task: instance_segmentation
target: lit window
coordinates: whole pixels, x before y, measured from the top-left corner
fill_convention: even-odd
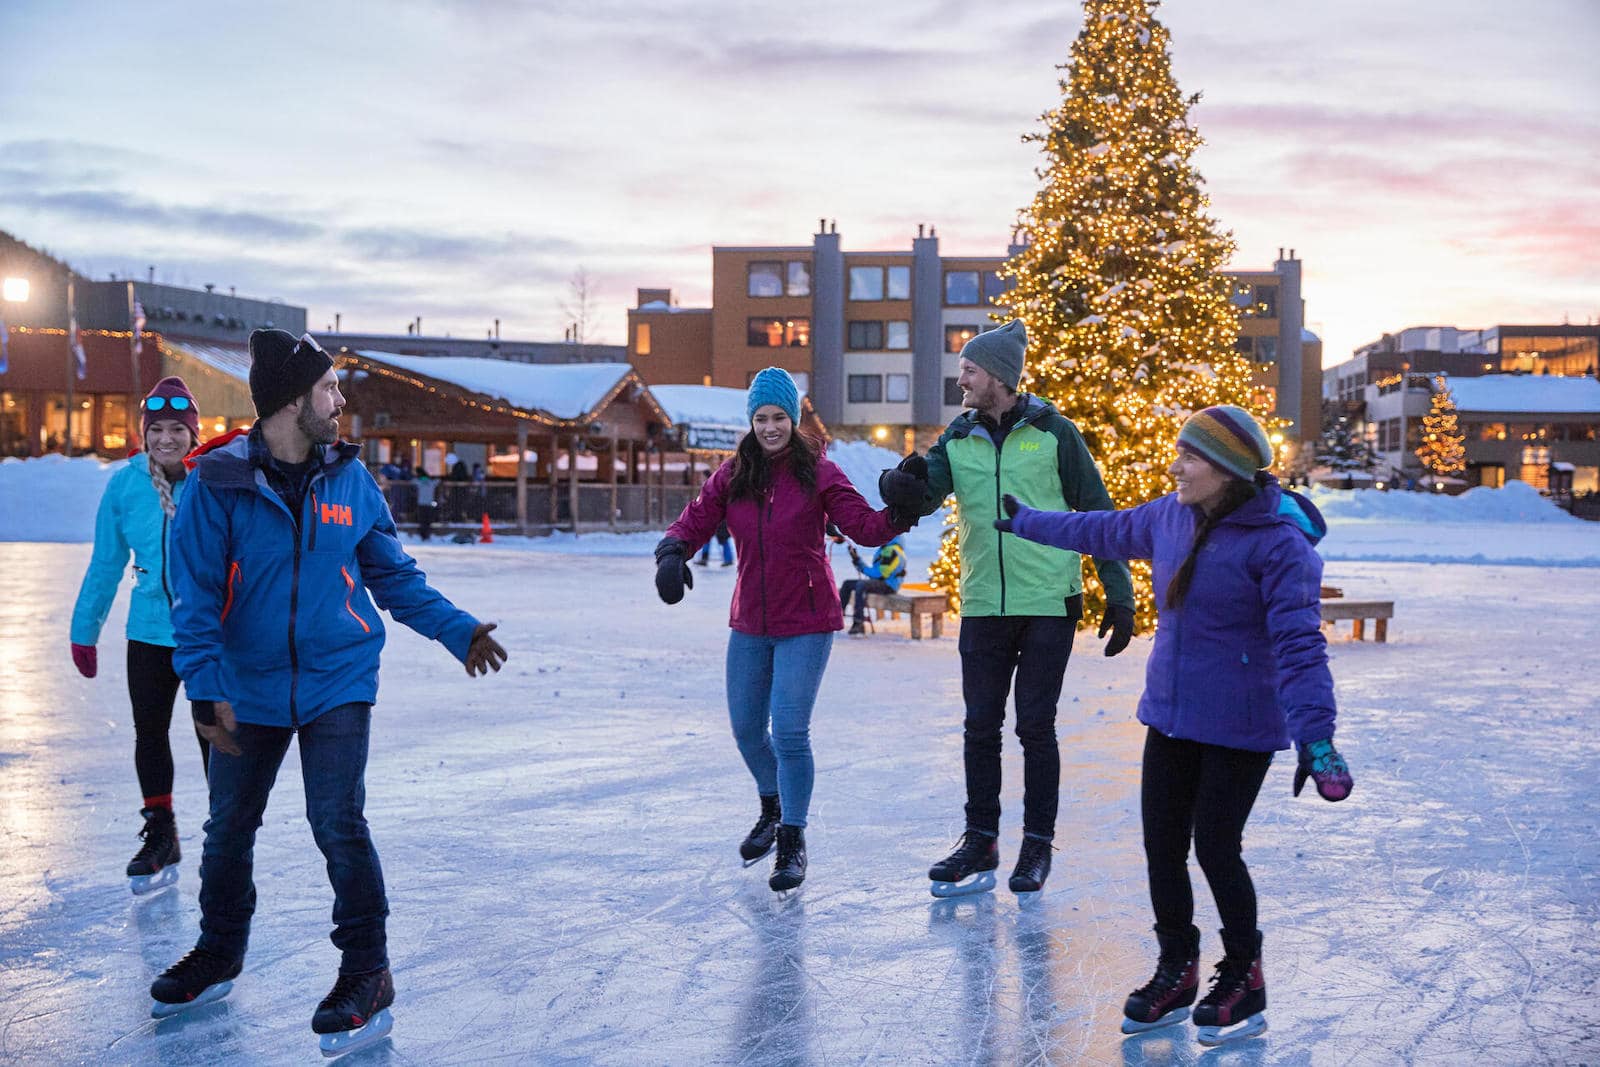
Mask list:
[[[791,317],[767,317],[763,318],[748,318],[747,323],[747,345],[754,347],[804,347],[809,345],[809,318]]]
[[[946,325],[945,330],[945,351],[951,353],[959,353],[965,344],[981,331],[978,325]]]
[[[647,356],[651,354],[651,325],[647,323],[639,323],[636,327],[636,339],[635,350],[638,355]]]
[[[850,267],[849,272],[849,299],[853,301],[881,301],[884,297],[884,271],[882,267]]]

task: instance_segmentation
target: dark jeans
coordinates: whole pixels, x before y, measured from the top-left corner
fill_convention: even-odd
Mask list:
[[[1187,863],[1190,840],[1215,900],[1226,936],[1242,941],[1253,939],[1257,928],[1257,902],[1251,878],[1242,857],[1242,832],[1274,755],[1170,738],[1150,727],[1144,748],[1141,793],[1143,828],[1152,903],[1158,928],[1176,931],[1188,930],[1193,920],[1193,898]]]
[[[959,644],[966,715],[964,752],[967,788],[966,827],[992,835],[999,834],[1002,736],[1007,699],[1015,676],[1016,733],[1022,744],[1024,763],[1024,834],[1048,841],[1053,838],[1058,803],[1060,764],[1055,725],[1057,706],[1082,604],[1076,598],[1078,611],[1066,617],[1012,616],[962,618]]]
[[[135,738],[135,767],[143,797],[147,799],[171,795],[173,789],[174,767],[169,735],[174,705],[181,681],[172,666],[173,648],[129,640],[127,654],[127,682],[132,708]],[[196,731],[204,769],[209,769],[210,746]]]
[[[841,605],[849,605],[852,596],[854,597],[853,618],[859,622],[865,619],[865,599],[867,594],[884,594],[894,592],[887,582],[881,579],[852,578],[843,582],[840,588]]]
[[[432,526],[436,516],[437,505],[429,503],[430,504],[419,504],[417,510],[419,529],[420,540],[426,541],[430,539]]]
[[[330,710],[298,728],[307,817],[317,844],[326,859],[329,879],[335,894],[332,941],[342,953],[341,973],[359,973],[387,965],[385,921],[388,911],[382,873],[363,812],[371,705],[353,702]],[[276,776],[295,729],[242,724],[236,729],[242,756],[215,753],[210,769],[211,815],[207,823],[201,870],[201,947],[229,958],[243,958],[257,897],[253,883],[253,844]]]

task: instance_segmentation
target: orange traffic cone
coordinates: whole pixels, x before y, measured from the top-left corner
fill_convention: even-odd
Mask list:
[[[493,543],[493,538],[492,529],[490,519],[486,511],[482,515],[480,539],[480,543]]]

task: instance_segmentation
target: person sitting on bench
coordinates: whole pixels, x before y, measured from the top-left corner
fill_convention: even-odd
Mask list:
[[[852,636],[865,634],[865,602],[867,594],[890,594],[898,592],[906,574],[906,555],[902,538],[896,537],[877,549],[870,564],[864,563],[853,544],[848,547],[851,562],[862,577],[849,579],[842,583],[840,591],[841,604],[849,604],[853,593],[853,620],[849,632]]]

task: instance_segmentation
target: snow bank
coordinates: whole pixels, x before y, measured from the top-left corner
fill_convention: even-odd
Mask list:
[[[1455,497],[1441,494],[1317,488],[1311,491],[1310,497],[1331,524],[1348,521],[1377,521],[1399,523],[1584,523],[1558,507],[1525,482],[1511,480],[1503,489],[1475,488]]]
[[[107,463],[91,457],[68,459],[58,454],[27,460],[8,458],[0,462],[0,541],[65,542],[92,542],[95,517],[104,488],[112,475],[129,461],[125,459]]]

